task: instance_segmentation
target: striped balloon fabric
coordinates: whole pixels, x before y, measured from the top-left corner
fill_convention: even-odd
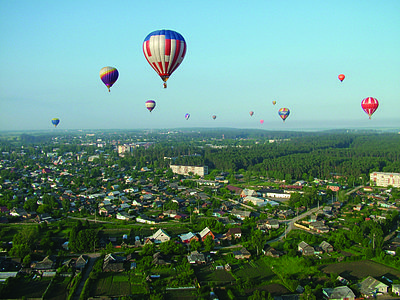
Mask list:
[[[376,111],[379,105],[379,103],[377,99],[372,97],[368,97],[364,99],[363,99],[361,103],[361,106],[364,111],[368,114],[369,118],[370,120],[372,115],[375,111]]]
[[[112,85],[117,81],[119,74],[117,69],[113,67],[108,67],[110,66],[106,67],[103,67],[100,71],[100,77],[101,79],[108,89],[109,93]]]
[[[287,108],[283,108],[279,109],[278,113],[281,118],[282,118],[283,122],[285,122],[286,118],[289,116],[290,112],[291,111]]]
[[[145,57],[150,65],[157,73],[165,83],[172,74],[179,66],[185,57],[186,51],[186,43],[182,35],[172,30],[156,30],[158,31],[151,32],[145,39],[143,43],[143,50]],[[166,84],[163,86],[166,87]]]

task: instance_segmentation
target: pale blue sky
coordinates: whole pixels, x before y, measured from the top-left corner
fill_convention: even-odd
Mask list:
[[[52,129],[51,118],[58,117],[61,121],[57,129],[126,129],[149,128],[208,127],[259,128],[273,130],[286,130],[315,128],[400,127],[400,0],[323,1],[317,0],[288,1],[269,0],[251,1],[219,0],[207,1],[81,1],[0,0],[0,64],[2,68],[0,75],[0,130]],[[145,59],[142,50],[142,43],[147,34],[158,29],[171,29],[183,34],[187,44],[187,54],[182,64],[169,79],[167,89],[163,89],[161,80]],[[99,70],[105,66],[115,66],[121,75],[109,93],[99,78]],[[361,108],[361,100],[367,96],[379,99],[380,105],[370,121]],[[276,113],[280,107],[289,107],[291,114],[284,124]],[[157,106],[151,114],[146,110],[144,102],[150,99],[156,100]],[[343,72],[347,78],[341,83],[336,77]],[[184,114],[191,113],[190,119],[185,121]],[[252,109],[255,113],[253,117],[248,114]]]

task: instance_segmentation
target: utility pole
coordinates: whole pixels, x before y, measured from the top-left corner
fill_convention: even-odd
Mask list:
[[[375,238],[375,234],[373,234],[373,251],[375,248],[374,242]]]
[[[285,240],[287,236],[287,224],[285,221]]]

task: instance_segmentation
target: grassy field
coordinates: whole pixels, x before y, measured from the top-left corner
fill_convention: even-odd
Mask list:
[[[400,280],[400,270],[383,265],[373,261],[367,260],[362,261],[350,262],[339,263],[328,265],[324,265],[319,267],[320,270],[326,273],[334,273],[342,276],[350,280],[361,280],[368,276],[371,276],[377,278],[383,276],[385,276],[393,280]]]
[[[235,281],[234,277],[230,274],[230,272],[223,270],[216,270],[212,266],[208,265],[209,266],[195,266],[194,268],[197,279],[200,283],[210,281],[216,282],[217,285],[223,285],[226,283],[235,282]]]
[[[276,277],[276,276],[269,265],[267,265],[265,261],[261,259],[259,259],[259,260],[244,264],[234,271],[236,276],[244,279],[245,281],[247,278],[252,279],[256,279],[259,281],[270,281],[277,278]]]

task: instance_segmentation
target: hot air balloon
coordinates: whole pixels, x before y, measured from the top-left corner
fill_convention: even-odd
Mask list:
[[[185,114],[185,118],[187,121],[190,117],[190,114],[188,113]]]
[[[179,66],[185,57],[186,51],[186,43],[182,35],[174,31],[164,29],[151,32],[144,40],[143,45],[143,50],[145,57],[150,65],[154,69],[164,82],[164,88],[167,88],[166,81]]]
[[[51,121],[51,122],[54,126],[55,128],[60,122],[61,121],[57,118],[53,118]]]
[[[272,104],[275,105],[276,103],[275,99],[273,102],[272,100]]]
[[[254,112],[252,111],[249,112],[250,116],[253,116]]]
[[[211,117],[215,120],[216,119],[216,115],[214,115]]]
[[[110,93],[110,89],[113,84],[117,81],[119,74],[117,69],[113,67],[108,67],[110,66],[106,67],[103,67],[100,71],[100,77],[103,82],[107,87]]]
[[[281,118],[282,118],[283,122],[285,122],[286,118],[289,116],[290,112],[291,111],[287,108],[283,108],[279,109],[278,113]]]
[[[263,124],[264,122],[264,120],[260,120],[260,124]]]
[[[339,76],[338,74],[338,78],[342,83],[345,78],[345,75],[344,74],[340,74]]]
[[[155,107],[156,106],[156,102],[153,100],[149,100],[145,102],[146,107],[151,113],[152,111]]]
[[[361,106],[364,111],[368,114],[369,118],[370,120],[372,115],[375,111],[376,111],[379,105],[379,103],[377,99],[372,97],[368,97],[364,99],[363,99],[361,103]]]

